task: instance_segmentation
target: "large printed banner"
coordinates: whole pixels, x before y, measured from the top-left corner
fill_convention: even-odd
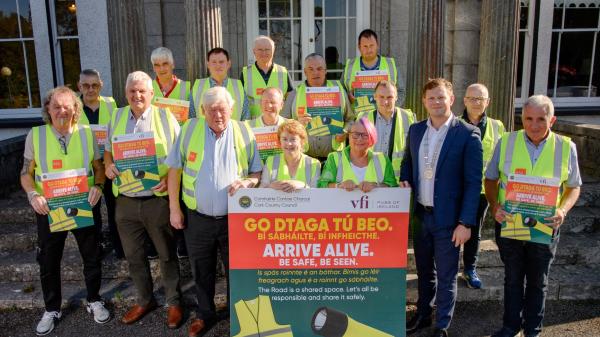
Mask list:
[[[279,140],[277,134],[278,126],[267,126],[263,127],[251,128],[255,136],[261,160],[265,162],[266,158],[275,154],[282,153],[282,151]]]
[[[557,178],[547,178],[514,174],[508,176],[508,181],[506,189],[505,210],[511,214],[502,225],[501,230],[501,236],[512,239],[528,241],[546,244],[552,243],[554,231],[550,225],[546,225],[547,220],[544,218],[554,216],[559,192],[560,180]]]
[[[146,132],[142,133],[136,133],[117,136],[114,136],[112,140],[113,156],[116,166],[120,174],[115,181],[119,189],[120,193],[134,193],[149,190],[159,183],[160,179],[158,169],[154,136],[154,132]]]
[[[343,133],[344,121],[341,108],[341,92],[338,86],[331,87],[306,87],[306,94],[307,112],[313,118],[307,128],[308,134],[312,136],[319,136],[334,135]]]
[[[374,96],[374,89],[377,83],[383,80],[388,80],[389,78],[388,72],[384,70],[369,70],[367,71],[360,71],[356,73],[355,78],[351,85],[355,99],[353,108],[357,115],[363,112],[367,112],[376,109],[376,107],[373,96]]]
[[[243,189],[229,199],[230,290],[232,336],[266,336],[275,331],[301,337],[314,336],[370,336],[405,336],[405,308],[407,248],[410,190],[398,188],[379,188],[367,194],[359,192],[348,192],[338,189],[306,189],[293,194],[267,189]]]
[[[92,208],[88,201],[88,186],[87,173],[85,168],[77,169],[42,174],[41,178],[43,194],[47,201],[50,209],[48,217],[51,232],[65,231],[94,225],[92,212]]]
[[[163,108],[169,109],[169,110],[174,116],[179,123],[182,124],[189,119],[189,112],[190,102],[188,101],[169,98],[159,97],[155,97],[153,104],[158,107]]]

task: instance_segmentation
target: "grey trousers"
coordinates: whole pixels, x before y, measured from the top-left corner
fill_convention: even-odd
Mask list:
[[[153,301],[153,286],[149,262],[144,247],[146,233],[152,241],[158,252],[162,283],[165,290],[167,305],[180,305],[180,280],[179,267],[173,230],[170,225],[168,201],[167,197],[148,197],[132,198],[124,196],[119,196],[116,201],[116,219],[118,231],[129,266],[129,272],[138,293],[138,304],[144,306]]]

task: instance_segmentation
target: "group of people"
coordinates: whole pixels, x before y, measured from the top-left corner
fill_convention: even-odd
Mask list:
[[[48,207],[41,181],[42,174],[84,168],[88,174],[89,202],[93,207],[95,226],[72,230],[82,256],[87,293],[87,309],[100,324],[112,318],[100,296],[102,251],[99,201],[103,194],[109,212],[109,232],[116,256],[125,256],[137,294],[137,303],[121,317],[123,323],[132,324],[157,307],[146,244],[150,241],[158,255],[162,284],[165,291],[168,328],[178,328],[183,320],[177,244],[183,241],[191,266],[197,302],[196,313],[188,328],[189,337],[201,335],[218,317],[214,301],[218,252],[221,256],[228,279],[228,253],[227,198],[241,188],[265,187],[288,192],[306,188],[336,188],[369,192],[378,187],[412,187],[413,199],[411,223],[418,278],[417,313],[405,324],[408,334],[436,323],[431,336],[447,336],[456,300],[460,246],[464,245],[462,275],[470,288],[482,288],[476,269],[481,229],[489,204],[496,223],[496,239],[505,268],[504,320],[495,337],[512,337],[524,330],[526,336],[540,336],[549,268],[555,253],[560,225],[579,196],[580,179],[575,147],[572,141],[549,130],[555,120],[552,102],[546,96],[531,96],[522,108],[523,131],[506,133],[501,122],[485,115],[490,99],[486,86],[476,83],[467,88],[464,99],[465,113],[457,118],[450,109],[455,99],[451,82],[440,78],[429,80],[422,90],[422,102],[429,116],[419,123],[411,111],[398,107],[399,94],[403,92],[394,59],[379,55],[377,33],[368,29],[360,33],[357,46],[362,56],[347,61],[341,81],[328,80],[325,60],[320,54],[309,54],[304,61],[305,80],[295,89],[285,67],[273,63],[275,44],[267,35],[256,38],[253,51],[256,61],[243,69],[240,81],[227,76],[231,65],[227,50],[215,47],[206,55],[209,77],[196,80],[194,84],[175,77],[172,51],[162,47],[152,52],[151,59],[156,78],[138,70],[127,75],[126,90],[127,106],[118,108],[112,98],[100,96],[102,81],[97,70],[83,70],[78,85],[80,96],[66,86],[53,89],[44,96],[42,111],[45,125],[33,128],[26,140],[21,183],[36,214],[38,230],[38,259],[46,311],[35,329],[38,335],[50,334],[61,315],[60,263],[67,231],[49,232]],[[556,232],[552,245],[503,238],[499,233],[507,212],[503,209],[507,177],[514,173],[561,179],[561,193],[556,206],[556,215],[547,219]],[[160,182],[150,189],[138,191],[120,190],[116,182],[121,173],[115,164],[113,139],[117,136],[151,132],[154,136]],[[339,87],[342,132],[322,134],[306,133],[313,120],[307,109],[307,87]],[[281,152],[261,160],[253,128],[275,126]],[[369,96],[361,96],[352,89],[358,71],[381,70],[388,78],[378,82]],[[190,101],[189,119],[181,124],[168,110],[154,105],[155,96]],[[100,145],[90,126],[105,125],[108,137]],[[436,317],[431,319],[435,303]]]

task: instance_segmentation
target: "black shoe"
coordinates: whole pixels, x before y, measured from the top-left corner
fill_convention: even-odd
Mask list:
[[[497,331],[493,334],[492,333],[491,337],[516,337],[520,335],[520,333],[519,332],[515,333],[512,332],[508,329],[503,327],[503,328]]]
[[[430,316],[427,317],[417,314],[411,318],[406,324],[406,332],[407,334],[411,334],[423,328],[431,326],[432,322],[432,320]]]
[[[442,329],[436,328],[431,336],[434,337],[448,337],[448,334],[446,329]]]

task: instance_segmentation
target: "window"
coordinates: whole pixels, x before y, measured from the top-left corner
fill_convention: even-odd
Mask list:
[[[57,83],[67,86],[76,91],[77,91],[77,83],[81,69],[80,62],[79,43],[77,23],[77,8],[74,0],[54,0],[54,10],[52,23],[56,41],[54,45],[56,58],[55,62],[57,70]]]
[[[303,59],[310,53],[317,52],[325,57],[327,65],[329,79],[339,79],[343,70],[343,65],[348,58],[354,58],[357,54],[357,35],[361,30],[369,27],[369,11],[370,1],[342,0],[250,0],[246,2],[247,11],[246,22],[248,30],[247,39],[247,47],[250,63],[254,57],[252,52],[254,40],[258,35],[269,35],[276,43],[274,62],[285,66],[289,71],[294,82],[300,82],[303,78]]]
[[[7,0],[0,3],[0,48],[2,52],[0,58],[0,109],[17,108],[31,108],[40,106],[39,85],[37,75],[36,56],[33,35],[31,12],[28,0]]]

